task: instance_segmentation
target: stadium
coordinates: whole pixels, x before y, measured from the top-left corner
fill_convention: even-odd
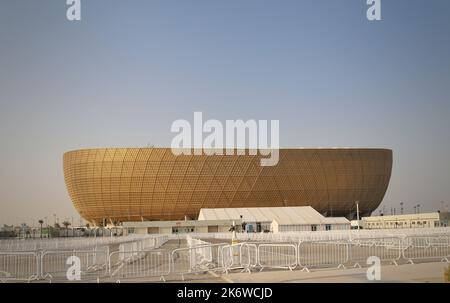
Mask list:
[[[338,216],[355,217],[355,201],[359,201],[359,210],[362,215],[368,215],[379,206],[384,196],[390,180],[392,165],[392,150],[386,149],[352,148],[280,149],[280,160],[277,166],[260,166],[261,155],[207,155],[173,155],[171,148],[100,148],[96,149],[84,149],[66,152],[63,157],[64,176],[69,195],[76,209],[82,217],[93,224],[114,223],[129,221],[152,221],[197,219],[201,208],[276,207],[311,206],[324,216]]]
[[[64,154],[64,175],[70,197],[79,213],[93,225],[86,228],[82,238],[64,236],[52,239],[6,240],[0,241],[0,282],[31,281],[132,282],[184,281],[197,282],[295,282],[318,281],[326,282],[367,281],[368,259],[376,256],[383,267],[383,277],[387,281],[442,281],[443,261],[450,262],[448,214],[435,213],[372,217],[364,228],[351,229],[351,223],[347,218],[353,216],[357,207],[363,216],[372,212],[382,200],[389,182],[392,166],[392,150],[347,148],[325,149],[279,149],[280,160],[277,166],[261,166],[259,155],[207,156],[183,155],[175,156],[169,148],[102,148],[71,151]],[[79,258],[80,276],[71,275],[69,258]]]

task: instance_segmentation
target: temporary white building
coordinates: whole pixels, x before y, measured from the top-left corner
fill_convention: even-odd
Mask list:
[[[266,231],[279,232],[302,231],[337,230],[350,229],[350,221],[343,217],[337,218],[325,217],[310,206],[300,206],[298,207],[264,207],[242,208],[204,208],[200,210],[198,220],[241,220],[247,224],[247,231],[252,231],[259,232]]]

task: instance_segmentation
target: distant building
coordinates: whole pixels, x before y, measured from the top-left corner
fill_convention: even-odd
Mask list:
[[[9,226],[5,224],[1,227],[0,228],[0,238],[15,237],[17,234],[14,226],[13,225]]]
[[[432,213],[409,214],[399,215],[378,216],[366,217],[362,217],[362,227],[365,229],[389,229],[412,228],[425,228],[444,227],[449,226],[450,212],[434,212]]]
[[[205,208],[201,209],[197,220],[163,221],[145,221],[139,222],[131,221],[122,223],[124,235],[131,234],[168,234],[189,233],[193,232],[200,233],[229,232],[231,227],[235,223],[238,232],[281,232],[304,231],[337,230],[350,230],[350,221],[343,217],[325,217],[310,206],[302,206],[300,207],[263,207],[241,208]]]
[[[363,225],[363,221],[361,220],[351,220],[351,229],[358,229],[358,227],[361,228],[365,227]]]
[[[123,231],[123,235],[136,234],[171,234],[194,233],[228,232],[230,228],[233,224],[233,220],[214,220],[210,221],[206,220],[205,221],[191,220],[180,220],[178,221],[145,221],[139,222],[131,221],[122,223]],[[240,220],[234,222],[236,225],[241,224]]]

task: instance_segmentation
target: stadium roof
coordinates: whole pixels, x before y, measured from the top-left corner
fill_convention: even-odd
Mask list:
[[[243,208],[201,208],[199,215],[198,220],[240,220],[242,215],[242,220],[248,222],[271,222],[275,220],[279,225],[294,224],[298,225],[317,224],[347,224],[350,222],[345,218],[326,218],[310,206],[300,206],[298,207],[265,207]]]

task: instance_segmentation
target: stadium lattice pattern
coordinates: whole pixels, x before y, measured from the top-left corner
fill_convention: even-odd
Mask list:
[[[63,158],[65,180],[69,194],[78,212],[90,222],[99,223],[104,221],[176,220],[180,220],[187,216],[195,219],[201,208],[288,206],[311,206],[323,214],[335,216],[345,216],[355,212],[355,201],[359,201],[361,214],[369,214],[381,203],[389,183],[392,166],[392,151],[387,149],[280,149],[280,158],[277,166],[260,166],[260,155],[250,155],[174,156],[170,148],[105,148],[103,149],[86,149],[67,152]]]

